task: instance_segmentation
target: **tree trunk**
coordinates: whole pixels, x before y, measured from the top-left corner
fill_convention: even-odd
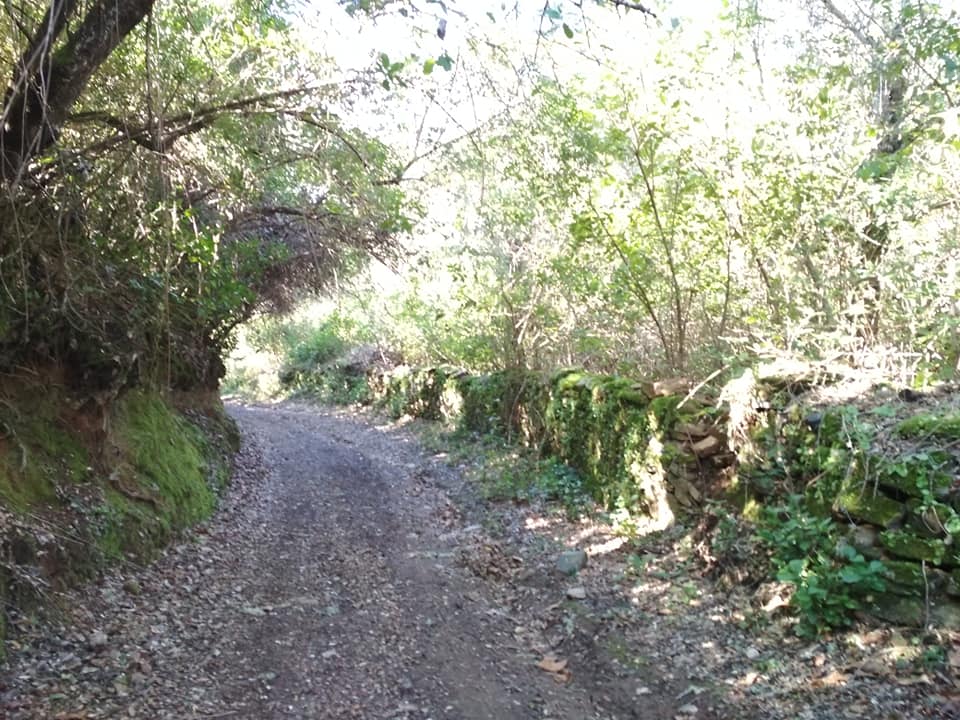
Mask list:
[[[151,10],[155,0],[100,0],[91,7],[72,33],[54,50],[58,40],[77,5],[76,0],[52,0],[51,5],[12,74],[12,79],[4,97],[0,138],[0,179],[8,190],[16,189],[30,160],[43,153],[54,143],[71,108],[85,89],[91,77],[128,34]]]

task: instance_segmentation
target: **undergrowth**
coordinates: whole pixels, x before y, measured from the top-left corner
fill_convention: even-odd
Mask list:
[[[835,523],[830,518],[812,514],[806,507],[801,497],[793,494],[785,505],[766,508],[757,532],[768,548],[777,579],[793,586],[790,604],[798,613],[797,635],[811,637],[832,629],[844,627],[852,622],[852,614],[871,593],[885,590],[884,564],[877,560],[868,560],[853,547],[838,537]]]

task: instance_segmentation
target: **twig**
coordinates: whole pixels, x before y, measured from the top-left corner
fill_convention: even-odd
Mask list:
[[[683,405],[691,399],[707,384],[729,368],[729,365],[725,365],[716,370],[701,382],[688,392],[688,393],[677,406],[677,409],[681,408]]]
[[[618,7],[624,7],[624,8],[636,10],[651,17],[656,18],[657,16],[653,11],[646,6],[638,2],[632,2],[628,0],[612,0],[613,4]]]

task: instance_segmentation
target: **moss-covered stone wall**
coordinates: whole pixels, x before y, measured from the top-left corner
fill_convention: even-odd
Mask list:
[[[755,388],[768,414],[752,431],[755,453],[739,469],[740,482],[762,503],[790,494],[802,497],[803,506],[815,514],[833,519],[839,536],[866,558],[883,562],[885,589],[868,597],[865,608],[875,615],[901,624],[960,627],[960,424],[952,396],[931,394],[908,402],[894,389],[879,385],[850,398],[836,399],[798,392],[795,386],[786,392],[783,378],[754,379]]]
[[[697,507],[706,478],[728,477],[724,492],[755,509],[799,493],[809,511],[833,519],[839,534],[862,555],[884,563],[886,589],[869,597],[866,609],[892,622],[960,627],[960,415],[955,412],[919,412],[906,419],[891,418],[889,406],[867,411],[848,401],[813,407],[804,404],[804,383],[747,371],[717,403],[701,404],[681,390],[673,394],[625,378],[597,375],[570,368],[550,375],[518,371],[471,375],[453,368],[441,367],[375,372],[369,376],[370,401],[384,405],[394,417],[406,414],[445,422],[466,432],[500,433],[551,454],[577,470],[596,499],[610,507],[645,513],[653,526],[670,524],[678,511]]]
[[[694,439],[676,430],[684,424],[688,427],[705,418],[709,421],[696,440],[713,428],[721,438],[723,430],[714,428],[711,413],[696,402],[680,408],[682,395],[662,394],[625,378],[592,374],[571,368],[550,375],[518,370],[472,375],[450,367],[419,368],[402,367],[386,372],[373,372],[368,378],[369,400],[386,408],[395,417],[407,415],[442,421],[465,432],[500,434],[553,455],[579,472],[594,497],[608,507],[625,509],[646,517],[652,526],[666,527],[673,520],[677,507],[690,499],[691,486],[687,478],[701,470],[701,462],[689,448]]]

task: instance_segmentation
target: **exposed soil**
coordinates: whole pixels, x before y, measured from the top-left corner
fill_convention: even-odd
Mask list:
[[[408,428],[303,405],[232,407],[245,438],[237,476],[219,514],[147,568],[128,569],[82,591],[56,599],[64,611],[56,622],[14,618],[10,658],[0,673],[0,717],[75,720],[98,718],[206,718],[521,719],[824,718],[957,718],[955,666],[921,669],[906,651],[923,643],[885,630],[869,630],[827,641],[800,643],[773,622],[759,633],[748,627],[749,599],[719,590],[695,574],[673,538],[626,545],[600,524],[567,522],[537,506],[489,506],[442,456],[425,451]],[[575,578],[563,577],[554,567],[558,551],[574,545],[589,550],[590,562]]]

